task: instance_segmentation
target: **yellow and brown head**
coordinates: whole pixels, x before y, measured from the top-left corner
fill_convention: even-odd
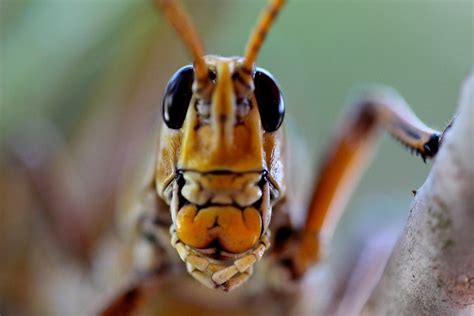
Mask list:
[[[269,246],[269,227],[273,205],[284,195],[283,138],[281,127],[284,115],[284,105],[281,92],[276,82],[268,72],[253,65],[266,31],[283,1],[273,1],[265,12],[250,41],[244,58],[236,57],[227,58],[210,55],[204,56],[196,38],[189,38],[189,32],[182,36],[188,46],[199,45],[191,49],[194,57],[194,65],[185,66],[176,72],[167,85],[163,101],[163,125],[156,168],[156,184],[158,193],[169,204],[173,223],[171,227],[172,243],[194,277],[209,287],[230,290],[245,282],[252,273],[254,263],[258,261]],[[191,25],[189,21],[181,22],[173,19],[186,17],[169,1],[161,1],[162,8],[180,33]]]

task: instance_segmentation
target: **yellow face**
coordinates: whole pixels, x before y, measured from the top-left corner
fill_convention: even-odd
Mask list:
[[[164,108],[164,120],[156,167],[156,184],[158,194],[169,204],[173,223],[171,228],[172,242],[183,260],[188,263],[188,270],[203,283],[212,287],[228,286],[243,274],[251,275],[252,264],[239,267],[238,262],[257,261],[269,245],[268,240],[272,206],[284,196],[283,135],[280,126],[284,114],[281,93],[269,74],[259,69],[253,74],[254,80],[251,85],[244,85],[239,72],[243,58],[226,58],[206,55],[205,60],[211,81],[205,96],[197,90],[196,83],[191,87],[191,79],[183,77],[192,75],[191,68],[185,69],[171,80],[165,93]],[[257,259],[249,259],[249,255]]]

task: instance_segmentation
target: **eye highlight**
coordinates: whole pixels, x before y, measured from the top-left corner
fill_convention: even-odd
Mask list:
[[[163,120],[169,129],[180,129],[183,125],[192,95],[192,86],[194,79],[194,71],[192,65],[187,65],[178,70],[171,78],[166,87],[162,104],[162,112]]]
[[[269,72],[262,68],[257,68],[254,79],[255,88],[254,92],[257,102],[263,128],[267,132],[273,132],[279,129],[284,119],[285,109],[283,97],[282,93],[275,80]]]

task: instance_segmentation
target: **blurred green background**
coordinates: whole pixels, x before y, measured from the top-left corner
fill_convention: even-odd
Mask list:
[[[273,72],[285,92],[289,124],[297,127],[315,160],[322,149],[350,91],[355,87],[369,83],[381,83],[394,87],[405,97],[420,117],[429,125],[442,129],[455,111],[460,83],[473,66],[473,1],[313,1],[295,0],[288,3],[266,42],[257,63]],[[134,103],[134,98],[127,97],[137,85],[145,85],[154,91],[146,106],[159,112],[161,92],[166,81],[178,67],[191,61],[180,41],[149,1],[65,0],[1,0],[1,105],[0,142],[23,123],[39,115],[53,121],[67,136],[76,133],[79,124],[105,107],[112,111],[122,103]],[[363,180],[350,208],[369,208],[373,197],[386,199],[379,215],[384,219],[390,208],[406,210],[413,190],[421,184],[430,167],[411,156],[396,143],[384,137],[379,154]],[[248,36],[265,1],[193,1],[185,1],[209,52],[228,55],[241,55]]]
[[[18,133],[39,121],[56,127],[65,140],[65,148],[48,151],[51,156],[71,151],[80,167],[77,171],[83,181],[80,202],[105,198],[102,189],[117,184],[116,173],[120,173],[124,165],[136,167],[159,119],[162,92],[167,81],[177,68],[191,61],[183,45],[150,0],[0,0],[0,163],[8,161],[2,158],[15,146]],[[278,80],[285,95],[287,112],[287,126],[307,148],[311,158],[299,161],[303,175],[310,176],[352,89],[371,83],[390,85],[402,94],[422,120],[434,128],[443,129],[455,112],[461,83],[472,69],[474,62],[474,2],[469,0],[330,1],[290,0],[269,35],[258,60],[259,65],[271,71]],[[412,156],[396,142],[384,136],[377,156],[365,175],[350,204],[337,238],[342,241],[350,236],[355,223],[365,225],[367,231],[384,229],[388,225],[400,230],[407,215],[412,195],[411,190],[421,186],[431,166]],[[241,0],[184,0],[210,53],[225,55],[240,55],[265,1]],[[117,163],[115,169],[111,167],[122,156],[128,157],[129,164]],[[94,207],[82,206],[76,209],[104,209],[99,202]],[[26,151],[32,156],[48,147]],[[36,138],[50,137],[39,132]],[[5,178],[8,189],[12,178]],[[94,185],[98,180],[106,184]]]

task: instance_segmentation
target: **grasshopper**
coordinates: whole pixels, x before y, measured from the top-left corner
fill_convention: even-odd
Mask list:
[[[310,268],[321,259],[325,244],[332,234],[343,209],[366,165],[380,131],[384,130],[421,156],[423,160],[433,158],[437,153],[441,140],[441,133],[428,127],[416,117],[404,100],[395,95],[382,92],[367,93],[354,103],[331,139],[313,186],[312,196],[306,207],[303,226],[291,222],[291,203],[288,188],[284,126],[285,105],[282,91],[271,73],[255,64],[258,55],[267,33],[284,4],[284,0],[271,0],[262,13],[250,37],[243,57],[227,57],[207,55],[189,16],[185,13],[178,1],[157,0],[159,7],[186,45],[193,58],[193,64],[182,67],[173,75],[165,89],[162,105],[163,125],[147,183],[135,208],[135,236],[132,245],[132,255],[137,278],[124,293],[118,296],[102,311],[103,315],[133,313],[149,280],[159,280],[187,273],[194,278],[194,283],[203,285],[215,291],[233,291],[246,283],[251,283],[254,270],[264,277],[260,287],[281,293],[289,293],[304,277]]]

